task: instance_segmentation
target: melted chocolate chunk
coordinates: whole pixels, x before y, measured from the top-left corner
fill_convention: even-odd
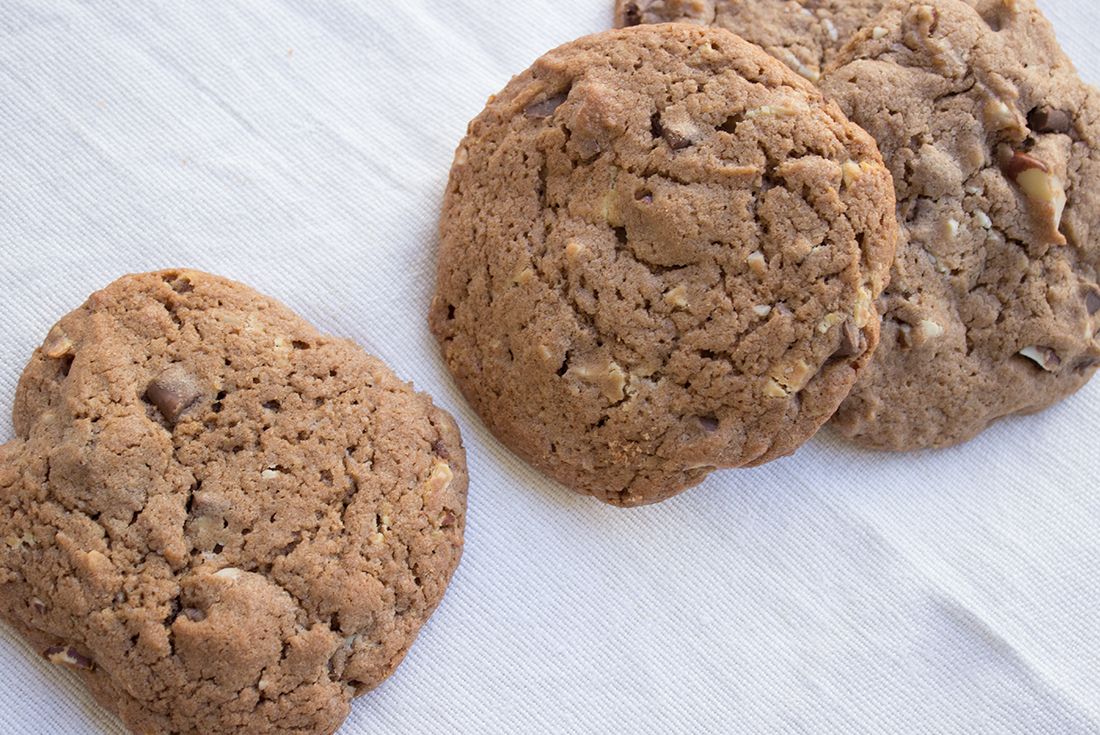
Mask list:
[[[181,414],[201,397],[202,391],[198,381],[182,366],[177,364],[171,366],[161,373],[147,388],[145,398],[154,405],[170,425],[174,425]]]
[[[1086,310],[1091,317],[1100,311],[1100,289],[1094,286],[1088,290],[1085,296],[1085,300]]]
[[[637,4],[633,2],[630,2],[625,5],[623,16],[623,22],[626,27],[639,25],[641,22],[641,13]]]
[[[1044,105],[1033,109],[1027,116],[1028,123],[1032,130],[1041,133],[1066,133],[1072,128],[1072,118],[1069,112],[1049,107]]]
[[[862,341],[862,335],[859,329],[854,326],[850,321],[847,320],[840,331],[840,342],[837,350],[833,353],[832,357],[837,358],[844,358],[857,356],[863,352]]]
[[[539,119],[552,117],[557,108],[567,99],[567,93],[561,93],[546,99],[533,103],[525,108],[524,112],[524,116],[531,119]]]

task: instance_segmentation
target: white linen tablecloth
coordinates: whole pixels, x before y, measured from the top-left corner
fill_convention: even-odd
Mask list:
[[[715,473],[702,485],[660,505],[622,511],[573,494],[524,465],[493,439],[455,390],[425,323],[434,277],[438,212],[454,148],[488,97],[548,49],[612,24],[612,0],[529,0],[519,3],[352,0],[1,0],[0,28],[0,443],[14,436],[9,418],[19,372],[54,321],[122,274],[185,265],[240,280],[283,301],[323,330],[358,341],[457,417],[470,461],[469,521],[464,559],[444,600],[395,676],[355,703],[340,735],[387,733],[814,733],[1025,733],[1029,735],[1100,733],[1100,379],[1041,415],[1003,420],[964,447],[899,455],[860,450],[826,428],[794,455],[756,469]],[[73,674],[43,659],[6,626],[0,626],[0,734],[121,735],[120,721],[98,708]],[[1085,80],[1100,83],[1100,4],[1092,0],[1039,0]]]

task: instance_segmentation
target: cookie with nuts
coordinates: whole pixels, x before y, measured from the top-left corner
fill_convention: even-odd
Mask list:
[[[451,417],[350,341],[323,335],[284,306],[244,285],[196,271],[170,270],[124,277],[91,297],[52,328],[19,381],[14,410],[15,439],[0,448],[0,614],[48,658],[75,671],[98,700],[136,733],[332,733],[340,726],[354,697],[376,686],[393,671],[438,603],[461,556],[467,475],[459,432]]]
[[[1057,42],[1051,26],[1031,0],[983,0],[972,5],[954,0],[927,0],[921,3],[893,2],[841,52],[823,76],[821,88],[876,139],[895,180],[900,238],[890,283],[882,297],[882,340],[874,361],[839,410],[832,424],[842,433],[867,446],[891,450],[953,445],[970,439],[1001,416],[1038,412],[1080,389],[1100,365],[1100,92],[1081,81]]]
[[[892,184],[872,140],[806,81],[762,50],[723,29],[663,23],[608,31],[566,44],[542,57],[490,101],[457,149],[443,206],[437,284],[428,319],[458,386],[492,432],[520,457],[571,489],[620,506],[660,501],[700,482],[713,470],[759,464],[794,452],[831,414],[868,361],[879,336],[875,307],[896,243]]]
[[[885,4],[885,0],[615,0],[615,25],[620,28],[643,24],[674,22],[708,25],[727,29],[756,44],[812,82],[817,83],[825,66],[850,37],[877,14]]]

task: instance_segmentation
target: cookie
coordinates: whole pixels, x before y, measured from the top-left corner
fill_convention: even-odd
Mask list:
[[[394,670],[443,594],[462,552],[467,474],[459,433],[451,417],[351,342],[323,335],[284,306],[236,282],[187,269],[126,276],[94,295],[50,330],[18,383],[14,412],[15,439],[0,448],[0,614],[50,660],[75,670],[99,702],[136,733],[332,733],[346,717],[351,699],[377,685]]]
[[[694,23],[724,28],[761,47],[812,82],[817,82],[824,67],[852,35],[876,15],[885,4],[885,0],[615,0],[615,27],[666,22]]]
[[[457,149],[443,205],[437,284],[428,320],[459,388],[490,430],[520,457],[573,490],[624,507],[659,501],[702,481],[711,470],[754,465],[794,452],[833,413],[878,342],[878,318],[872,302],[882,287],[896,243],[892,184],[872,140],[804,79],[728,30],[665,23],[614,30],[578,39],[544,55],[489,102]]]
[[[882,297],[882,340],[873,363],[840,408],[832,423],[840,432],[869,447],[897,450],[950,446],[972,438],[1001,416],[1038,412],[1080,389],[1100,365],[1100,285],[1100,92],[1081,81],[1055,39],[1051,25],[1030,0],[986,0],[974,8],[956,0],[929,0],[921,3],[893,2],[844,49],[823,76],[821,88],[876,139],[895,180],[900,237],[890,283]]]

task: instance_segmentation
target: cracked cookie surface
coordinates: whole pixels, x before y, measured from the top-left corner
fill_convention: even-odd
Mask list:
[[[465,520],[466,466],[458,430],[451,417],[352,342],[321,334],[283,305],[236,282],[194,271],[173,270],[124,277],[96,294],[52,328],[19,380],[14,411],[15,439],[0,448],[0,614],[48,658],[77,672],[98,700],[136,733],[332,733],[346,717],[352,697],[375,687],[393,671],[438,603],[460,558]]]
[[[896,243],[892,184],[872,141],[808,83],[759,49],[722,29],[667,24],[608,31],[556,48],[514,79],[471,124],[456,154],[443,207],[437,286],[428,321],[458,386],[492,432],[520,457],[570,488],[619,506],[656,502],[698,483],[712,470],[758,464],[794,452],[832,413],[870,357],[879,333],[873,300],[881,289]]]
[[[952,0],[930,0],[924,3],[893,2],[841,52],[822,79],[822,89],[876,139],[896,184],[900,237],[890,283],[882,297],[882,340],[873,362],[832,420],[837,430],[867,446],[890,450],[952,445],[968,440],[1003,415],[1035,413],[1080,389],[1100,365],[1100,188],[1100,92],[1081,81],[1055,39],[1051,26],[1031,0],[983,0],[969,4]]]
[[[817,83],[825,66],[855,33],[881,10],[886,0],[615,0],[615,26],[620,27],[667,22],[703,24],[726,29],[757,45],[812,82]]]

